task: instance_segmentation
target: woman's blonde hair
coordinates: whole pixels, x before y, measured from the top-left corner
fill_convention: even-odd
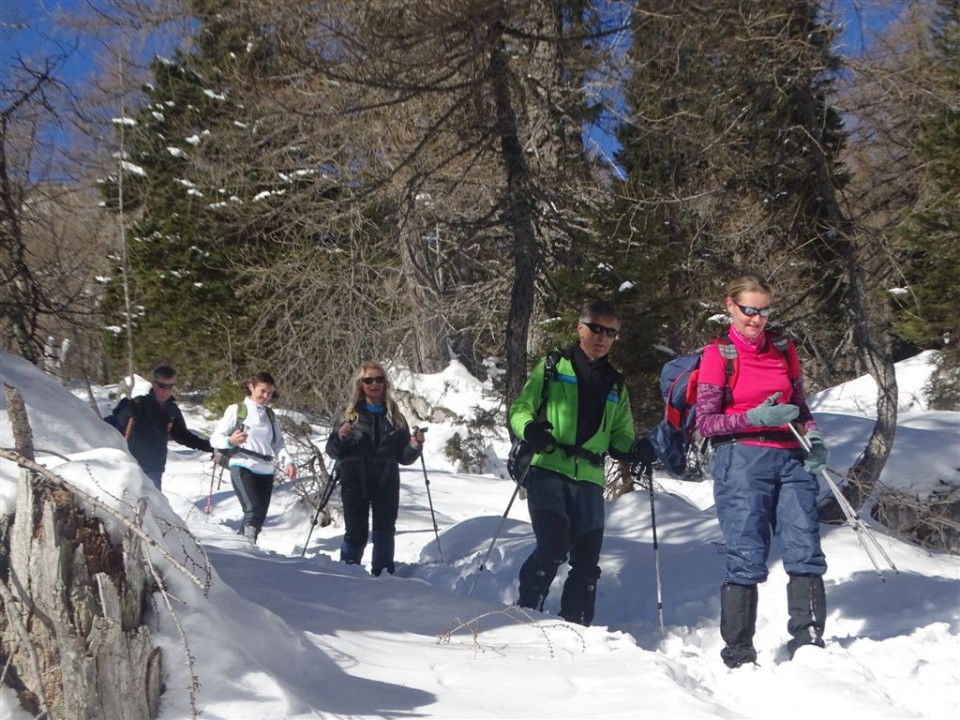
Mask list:
[[[752,273],[747,273],[727,283],[727,294],[732,300],[737,301],[742,293],[749,292],[762,292],[768,295],[772,301],[773,295],[772,288],[764,278],[758,274]]]
[[[390,395],[390,389],[391,385],[387,374],[384,368],[379,362],[369,360],[363,362],[354,374],[354,380],[347,406],[344,415],[344,419],[351,422],[356,420],[357,416],[356,406],[365,396],[362,390],[363,386],[362,379],[367,371],[376,369],[384,378],[384,389],[383,402],[390,422],[397,428],[407,428],[407,421]]]

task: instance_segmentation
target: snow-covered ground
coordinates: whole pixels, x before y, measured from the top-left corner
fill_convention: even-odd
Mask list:
[[[710,481],[689,484],[658,477],[655,512],[660,552],[653,552],[650,494],[636,491],[609,503],[596,617],[589,629],[556,619],[562,571],[541,616],[513,608],[518,568],[534,545],[525,504],[519,498],[503,518],[515,487],[495,461],[487,475],[459,474],[442,449],[458,427],[452,423],[429,424],[425,464],[439,535],[437,543],[421,464],[403,468],[396,575],[373,578],[363,568],[337,563],[342,525],[316,526],[287,483],[278,488],[258,547],[236,536],[241,511],[227,480],[214,486],[211,513],[205,513],[212,477],[209,456],[171,444],[163,495],[156,492],[127,454],[118,432],[97,420],[88,404],[18,358],[2,355],[1,380],[20,389],[27,401],[41,461],[70,481],[127,512],[140,494],[149,502],[145,526],[178,557],[201,557],[199,551],[165,526],[185,526],[200,543],[215,570],[208,597],[169,566],[164,575],[183,604],[176,609],[189,639],[199,681],[196,702],[205,720],[419,717],[424,718],[811,718],[960,718],[960,558],[916,547],[867,522],[899,574],[880,557],[881,580],[850,527],[822,526],[829,614],[825,649],[802,648],[791,662],[786,657],[786,578],[775,547],[768,582],[761,586],[757,637],[759,666],[730,671],[719,660],[718,596],[722,575],[721,536],[713,513]],[[960,483],[960,413],[926,411],[919,389],[930,371],[927,353],[898,366],[903,414],[882,482],[897,487],[925,490],[941,479]],[[843,472],[859,453],[871,429],[872,382],[861,378],[810,399],[832,452],[830,467]],[[481,385],[454,362],[442,375],[397,374],[400,386],[466,418],[475,406],[490,406]],[[189,679],[176,627],[159,602],[151,630],[166,652],[167,685],[160,714],[164,720],[191,717]],[[14,508],[16,467],[4,460],[0,464],[0,502],[4,513]],[[9,689],[0,690],[0,718],[28,718]],[[183,404],[189,427],[206,434],[216,419]],[[657,606],[656,560],[660,566],[665,635],[661,637]],[[2,416],[0,445],[11,448],[9,422]],[[109,409],[108,388],[95,388],[102,413]],[[499,441],[490,452],[504,458],[507,443]],[[480,567],[498,530],[500,534],[484,568]],[[69,455],[69,463],[44,451]],[[327,430],[316,427],[320,446]]]

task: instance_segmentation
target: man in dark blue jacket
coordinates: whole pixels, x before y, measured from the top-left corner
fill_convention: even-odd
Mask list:
[[[187,430],[184,418],[173,397],[176,372],[171,366],[161,365],[154,370],[151,390],[147,395],[123,399],[106,420],[123,433],[130,451],[144,472],[159,490],[166,463],[168,437],[189,448],[212,453],[212,447],[208,441]]]

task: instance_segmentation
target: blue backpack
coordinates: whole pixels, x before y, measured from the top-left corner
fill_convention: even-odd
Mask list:
[[[661,371],[660,388],[665,405],[664,419],[649,432],[648,436],[665,471],[672,476],[680,478],[686,473],[696,425],[697,385],[701,360],[705,347],[690,354],[676,357],[665,363]],[[732,402],[732,389],[735,385],[738,371],[737,350],[727,337],[713,340],[725,362],[725,385],[724,404]],[[774,348],[786,359],[790,342],[785,336],[769,333],[768,338]]]

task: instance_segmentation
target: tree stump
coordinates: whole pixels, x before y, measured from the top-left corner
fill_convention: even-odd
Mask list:
[[[159,648],[153,647],[144,617],[152,584],[148,579],[140,539],[128,533],[120,545],[113,541],[98,518],[84,512],[69,491],[44,481],[27,469],[20,470],[16,510],[12,525],[3,528],[0,574],[3,590],[0,599],[0,664],[9,663],[5,682],[16,690],[24,706],[36,715],[44,710],[54,720],[150,720],[158,715],[163,660]]]

